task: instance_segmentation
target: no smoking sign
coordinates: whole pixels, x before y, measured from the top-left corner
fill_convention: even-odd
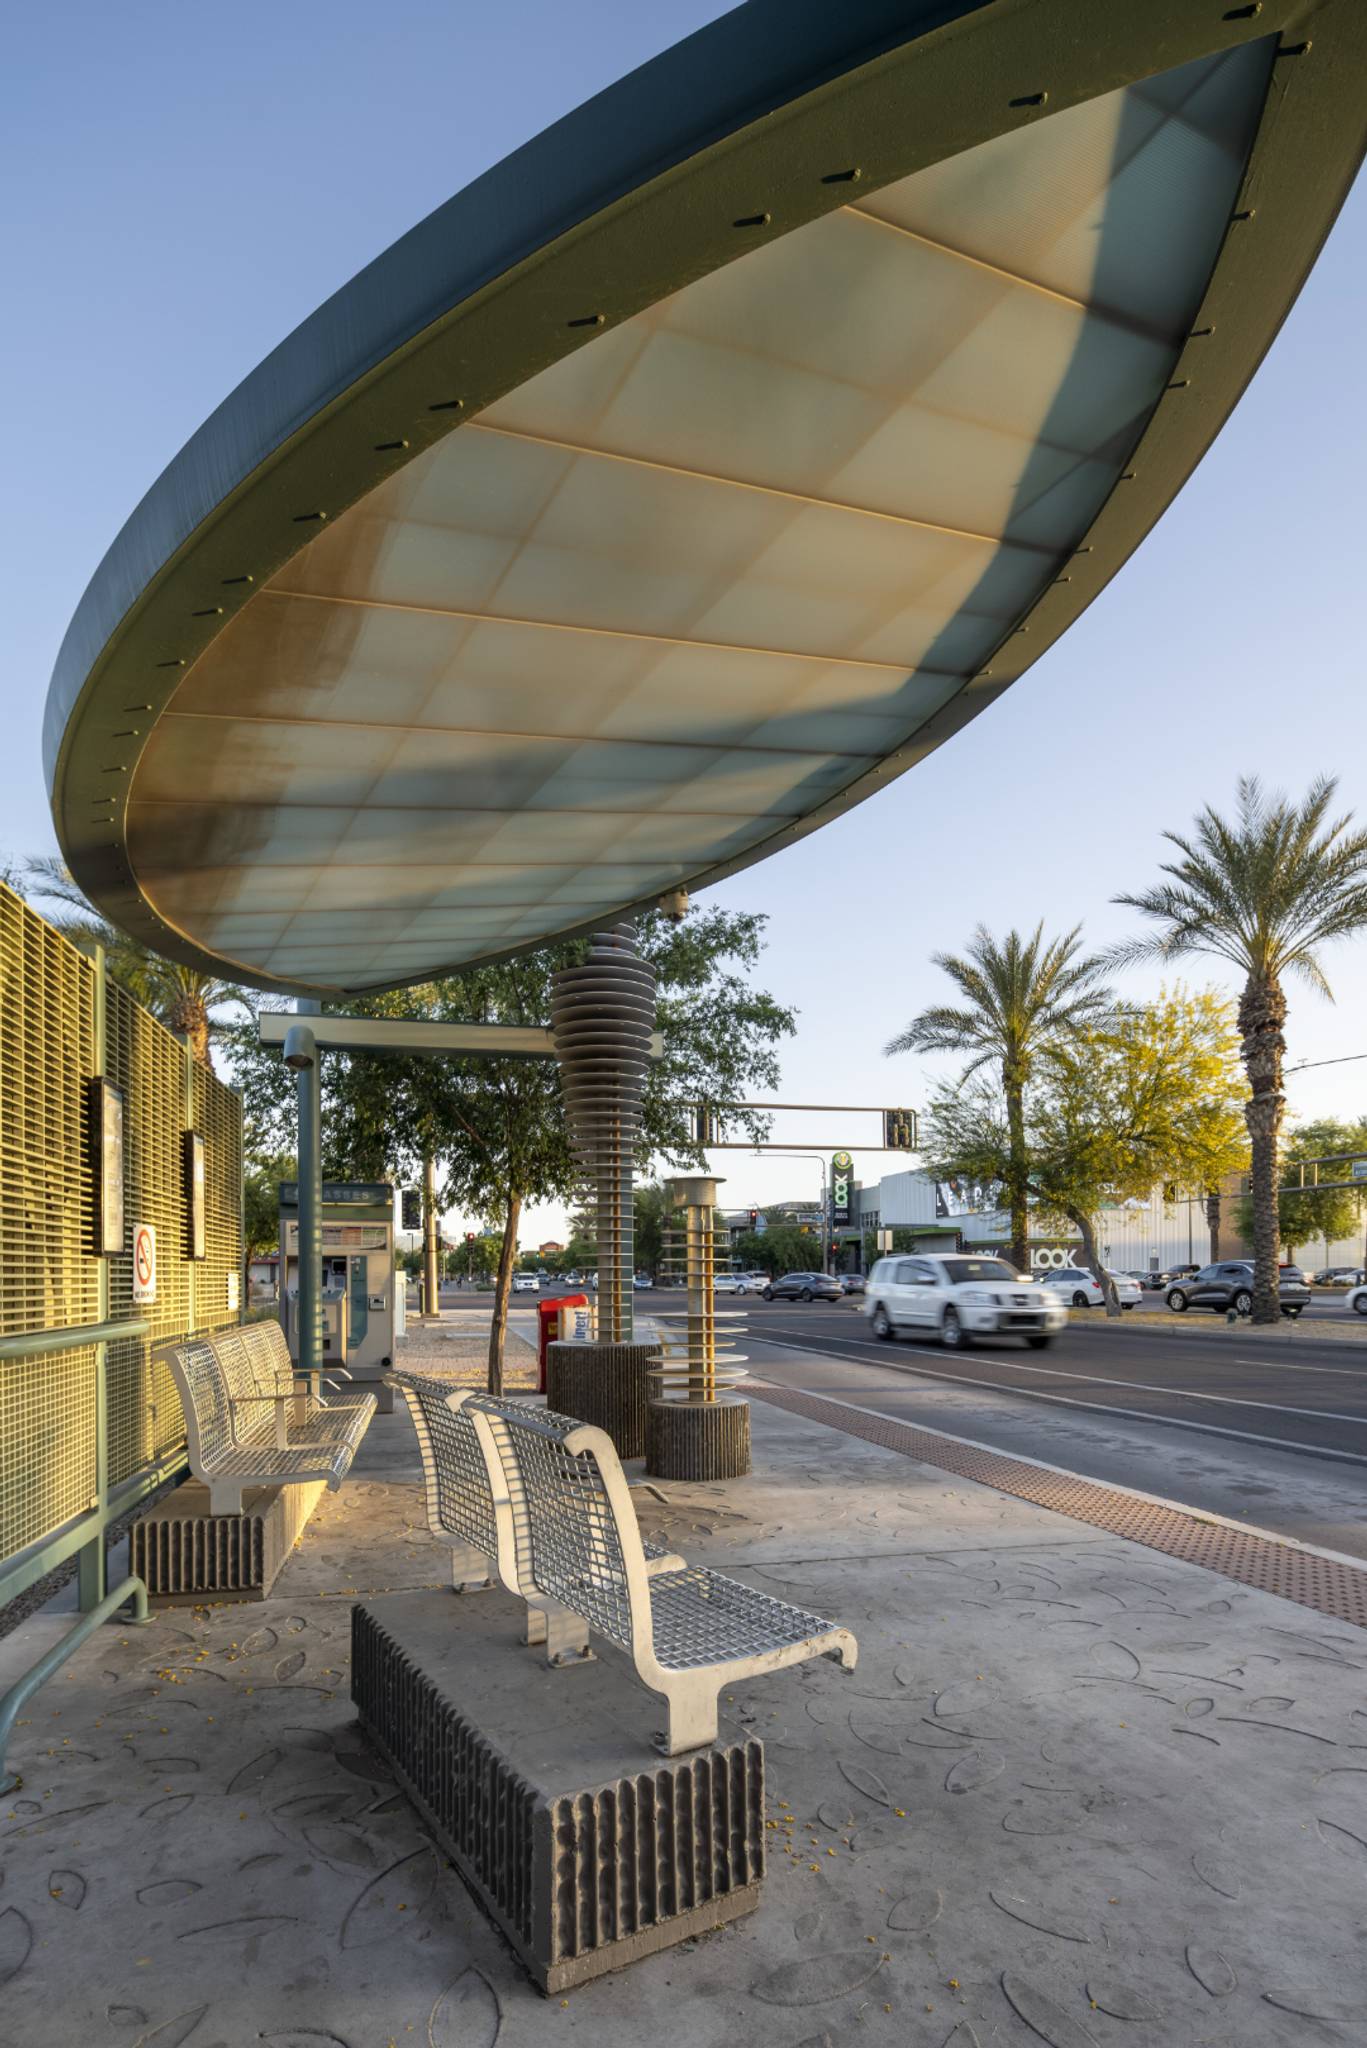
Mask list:
[[[135,1304],[153,1303],[156,1298],[156,1235],[154,1226],[137,1224],[133,1234],[133,1284],[132,1299]]]

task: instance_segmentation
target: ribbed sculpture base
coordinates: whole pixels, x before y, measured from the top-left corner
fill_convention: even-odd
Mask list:
[[[499,1594],[455,1604],[446,1593],[378,1597],[353,1608],[352,1695],[364,1730],[393,1768],[427,1826],[544,1991],[555,1994],[747,1913],[758,1905],[765,1862],[763,1750],[761,1742],[729,1730],[717,1745],[665,1760],[651,1746],[662,1708],[617,1657],[556,1671],[524,1644],[518,1606]]]
[[[646,1467],[649,1476],[682,1481],[714,1481],[744,1477],[751,1469],[750,1409],[747,1400],[725,1399],[707,1404],[663,1400],[650,1401],[647,1406]]]
[[[326,1489],[324,1481],[246,1489],[241,1515],[212,1515],[207,1486],[189,1479],[132,1523],[129,1533],[129,1570],[142,1578],[154,1603],[197,1604],[210,1595],[217,1601],[265,1600]]]
[[[646,1447],[647,1368],[658,1360],[658,1347],[650,1343],[593,1343],[561,1341],[550,1344],[547,1353],[547,1405],[556,1412],[603,1429],[609,1435],[620,1459],[643,1457]]]

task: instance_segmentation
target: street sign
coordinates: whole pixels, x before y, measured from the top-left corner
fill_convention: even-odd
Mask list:
[[[851,1221],[852,1209],[852,1197],[851,1193],[853,1160],[848,1150],[839,1150],[833,1154],[831,1162],[831,1225],[836,1228],[847,1227]]]
[[[150,1304],[156,1301],[156,1234],[153,1225],[136,1224],[133,1233],[133,1278],[132,1299],[135,1304]]]

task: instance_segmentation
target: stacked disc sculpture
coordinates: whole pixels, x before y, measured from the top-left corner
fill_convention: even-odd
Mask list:
[[[666,1183],[671,1206],[665,1233],[665,1278],[683,1282],[686,1300],[680,1309],[660,1311],[661,1355],[647,1372],[651,1387],[646,1433],[647,1471],[655,1476],[680,1480],[716,1480],[742,1476],[750,1470],[749,1404],[733,1391],[744,1375],[745,1357],[734,1349],[733,1339],[744,1330],[744,1312],[716,1307],[714,1217],[719,1182],[710,1177],[691,1176]]]
[[[621,1457],[641,1456],[645,1448],[645,1368],[655,1355],[653,1345],[634,1343],[633,1302],[634,1256],[633,1161],[641,1130],[642,1098],[655,1022],[655,975],[637,951],[635,925],[625,921],[592,936],[585,961],[554,974],[550,1024],[560,1067],[571,1145],[577,1165],[595,1203],[598,1265],[597,1342],[553,1343],[547,1350],[547,1395],[552,1408],[607,1429]]]

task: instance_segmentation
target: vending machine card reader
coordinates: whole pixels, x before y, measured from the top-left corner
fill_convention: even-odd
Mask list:
[[[388,1183],[323,1183],[321,1220],[324,1365],[344,1366],[352,1379],[379,1381],[393,1364],[396,1308],[394,1221],[394,1190]],[[280,1245],[284,1322],[291,1355],[297,1361],[299,1350],[298,1294],[299,1284],[298,1183],[286,1182],[279,1187]],[[393,1398],[380,1403],[387,1412]]]

